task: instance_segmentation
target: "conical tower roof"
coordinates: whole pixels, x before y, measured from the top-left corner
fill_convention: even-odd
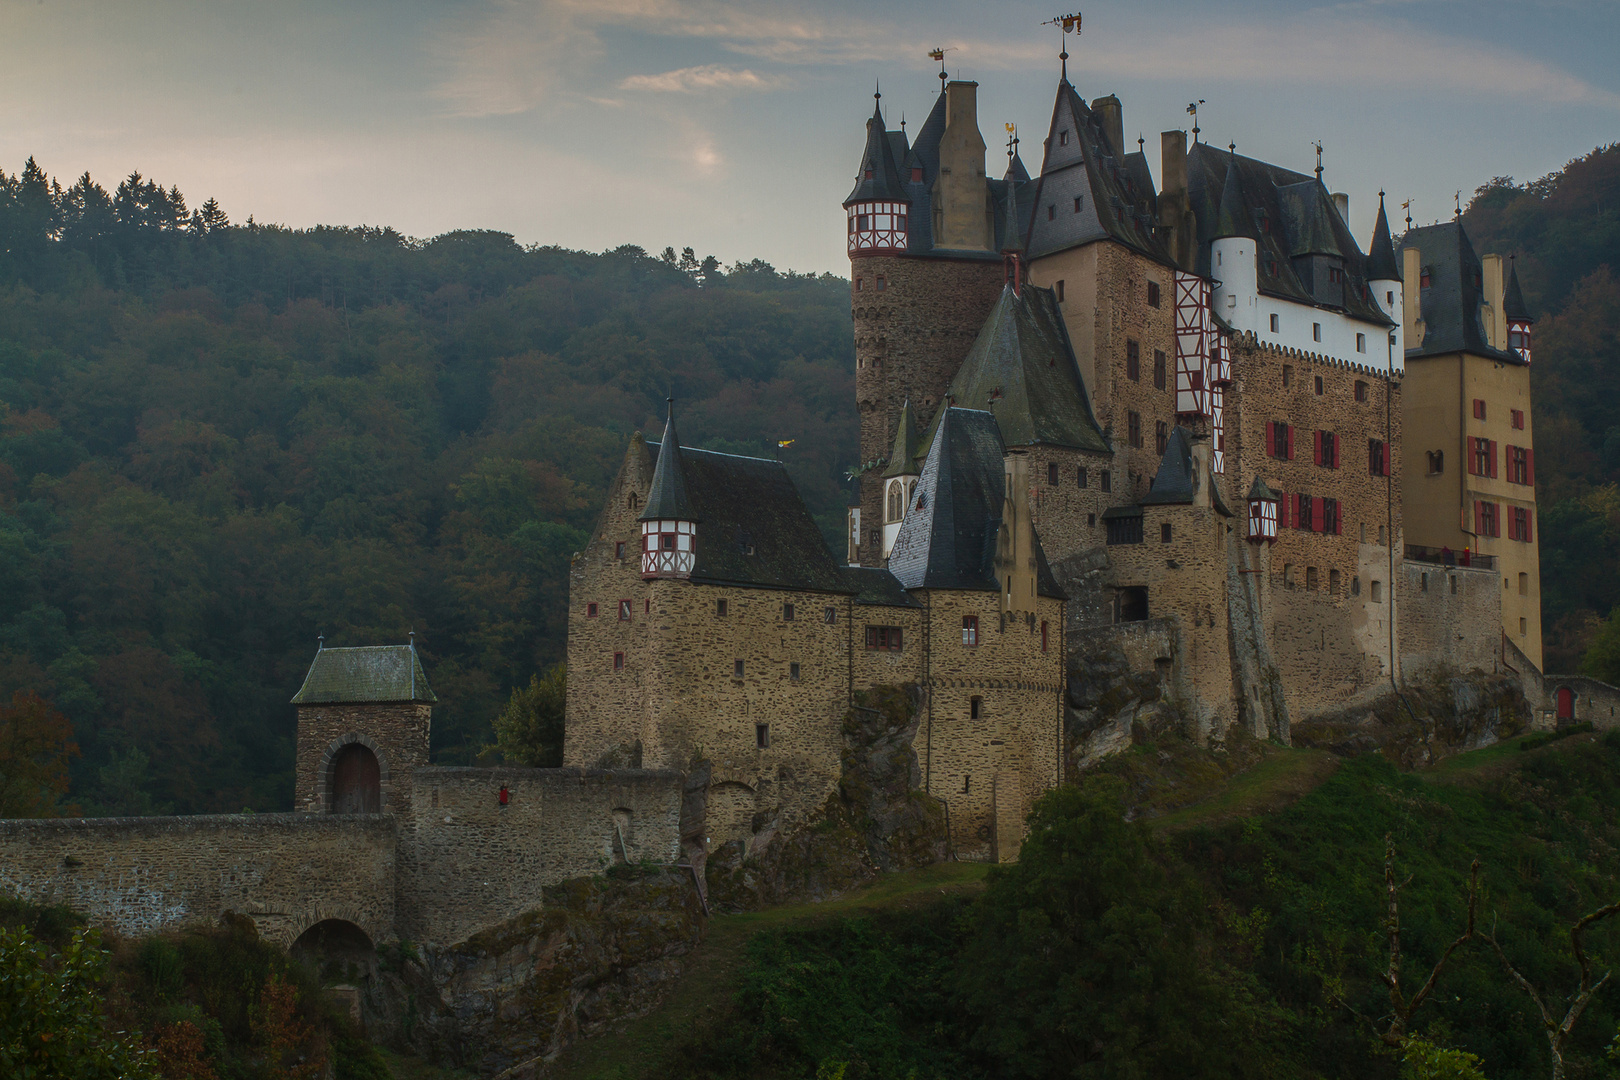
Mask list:
[[[867,121],[867,139],[855,185],[843,205],[847,207],[853,202],[881,200],[909,202],[881,111],[881,94],[876,94],[873,116]]]
[[[1247,500],[1258,500],[1279,501],[1279,496],[1257,475],[1246,497]]]
[[[884,479],[904,475],[916,475],[920,470],[916,459],[920,451],[919,437],[914,414],[909,398],[904,402],[888,466],[882,475]]]
[[[1244,202],[1239,171],[1234,157],[1229,162],[1218,207],[1216,225],[1212,239],[1235,238],[1257,239],[1250,212]]]
[[[645,508],[639,520],[674,520],[697,521],[689,495],[684,465],[673,413],[673,398],[668,400],[668,417]]]
[[[1524,299],[1517,274],[1515,260],[1510,268],[1508,283],[1504,295],[1503,307],[1504,315],[1507,320],[1518,322],[1533,322]]]
[[[1010,159],[1008,167],[1004,175],[1004,179],[1013,182],[1020,183],[1027,182],[1030,177],[1020,155],[1015,151]]]
[[[1367,256],[1366,276],[1369,281],[1386,280],[1399,280],[1401,275],[1396,261],[1384,204],[1384,194],[1380,191],[1380,202],[1374,232]]]

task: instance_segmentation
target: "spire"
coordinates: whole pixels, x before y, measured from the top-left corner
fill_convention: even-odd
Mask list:
[[[881,91],[874,92],[874,112],[867,122],[867,139],[854,188],[844,202],[846,207],[855,202],[880,200],[909,202],[891,146],[881,108]]]
[[[1508,283],[1504,293],[1503,312],[1506,321],[1533,323],[1523,296],[1516,270],[1516,255],[1510,258],[1510,269]]]
[[[1229,150],[1229,161],[1217,214],[1216,225],[1212,239],[1241,238],[1257,239],[1248,210],[1244,203],[1240,178],[1234,149]]]
[[[669,398],[667,422],[645,507],[639,520],[697,520],[688,497],[684,466],[673,414],[673,398]]]
[[[904,402],[887,468],[883,474],[884,479],[905,475],[915,475],[919,472],[916,460],[919,449],[919,439],[914,413],[908,397]]]
[[[1401,276],[1395,257],[1384,204],[1384,191],[1379,192],[1380,201],[1372,240],[1367,252],[1366,277],[1368,281],[1387,280],[1399,280]]]

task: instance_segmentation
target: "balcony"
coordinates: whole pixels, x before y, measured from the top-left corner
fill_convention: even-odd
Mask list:
[[[1465,551],[1460,551],[1407,544],[1405,548],[1405,560],[1434,564],[1454,568],[1496,571],[1498,557]]]

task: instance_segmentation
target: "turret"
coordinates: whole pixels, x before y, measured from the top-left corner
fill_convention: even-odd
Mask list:
[[[854,187],[844,203],[847,215],[848,252],[851,256],[905,251],[908,245],[909,229],[909,199],[896,162],[881,111],[881,93],[876,93],[873,116],[867,122],[867,141]]]
[[[1252,543],[1274,543],[1277,539],[1279,498],[1257,474],[1247,496],[1248,512],[1248,540]]]
[[[1214,310],[1227,324],[1240,329],[1255,330],[1257,295],[1257,237],[1243,194],[1238,165],[1234,153],[1230,157],[1217,214],[1210,256],[1210,273],[1215,281],[1213,300]]]
[[[1531,363],[1531,328],[1533,321],[1525,303],[1516,270],[1516,256],[1512,262],[1502,305],[1507,327],[1507,346],[1521,357],[1526,364]]]
[[[1397,367],[1404,366],[1404,343],[1403,324],[1405,316],[1403,284],[1401,271],[1396,259],[1384,205],[1384,194],[1381,190],[1374,233],[1367,253],[1366,272],[1369,292],[1380,310],[1396,324],[1393,330],[1395,339],[1391,353]]]
[[[902,409],[888,466],[883,474],[883,492],[884,516],[882,551],[883,559],[888,557],[914,495],[920,471],[920,465],[917,460],[919,437],[911,402],[907,397]]]
[[[681,451],[673,415],[673,398],[668,400],[668,418],[644,511],[640,516],[642,527],[642,575],[643,579],[666,578],[686,579],[691,575],[695,558],[698,520],[689,499]]]

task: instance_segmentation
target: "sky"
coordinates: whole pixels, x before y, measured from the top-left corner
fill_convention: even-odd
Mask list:
[[[940,86],[929,50],[943,46],[950,76],[977,81],[989,172],[1004,169],[1004,123],[1019,125],[1027,168],[1036,173],[1057,84],[1060,31],[1042,22],[1073,11],[1011,0],[797,0],[0,0],[0,171],[17,172],[30,155],[66,184],[85,171],[110,189],[132,170],[182,190],[193,207],[214,196],[232,218],[289,225],[389,225],[418,238],[466,227],[504,230],[521,242],[599,251],[622,245],[690,247],[728,263],[760,257],[781,269],[847,274],[842,202],[852,184],[877,83],[890,127],[924,119]],[[1307,173],[1321,141],[1327,186],[1350,194],[1352,228],[1366,245],[1380,187],[1424,224],[1450,215],[1454,201],[1497,175],[1529,181],[1620,137],[1620,0],[1372,0],[1322,4],[1269,0],[1140,0],[1082,9],[1082,34],[1068,39],[1070,80],[1084,97],[1120,96],[1127,141],[1143,135],[1157,181],[1159,131],[1192,126],[1185,106],[1198,98],[1204,139]]]

